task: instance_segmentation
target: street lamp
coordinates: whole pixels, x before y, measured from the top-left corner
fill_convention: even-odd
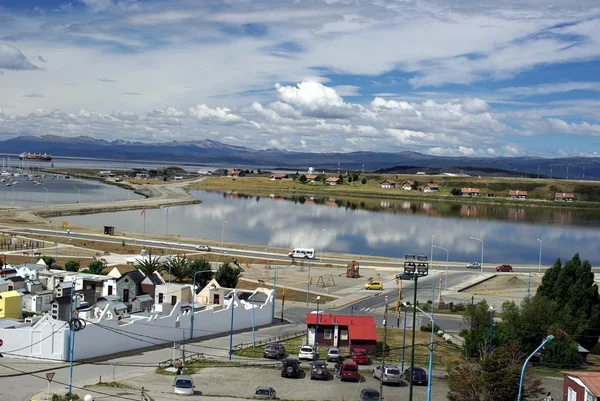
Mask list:
[[[168,246],[170,250],[169,257],[169,261],[168,280],[169,285],[171,282],[171,275],[172,257],[172,249],[171,245],[166,243],[162,243],[162,245],[164,245]]]
[[[491,354],[493,349],[493,336],[494,318],[495,308],[492,306],[490,306],[489,309],[491,312],[490,331],[490,339],[489,350],[489,354]]]
[[[234,312],[235,302],[234,304],[236,293],[236,289],[233,289],[231,296],[230,308],[231,310],[230,326],[229,347],[229,359],[231,362],[232,358],[232,343],[233,339],[234,317]]]
[[[199,270],[194,273],[193,279],[192,296],[191,318],[190,335],[190,340],[194,339],[193,335],[194,331],[194,323],[195,307],[196,287],[196,278],[198,274],[206,273],[209,272],[213,273],[217,271],[218,270]]]
[[[72,394],[72,383],[74,360],[75,332],[75,322],[73,318],[74,314],[74,291],[77,280],[82,279],[83,281],[83,277],[75,277],[72,281],[70,295],[70,310],[69,321],[68,323],[70,328],[69,347],[69,360],[70,364],[69,371],[68,394]]]
[[[474,237],[471,236],[470,239],[475,240],[481,242],[481,261],[480,265],[481,275],[483,275],[484,253],[484,243],[483,239],[478,238]]]
[[[221,247],[221,251],[223,254],[224,237],[224,229],[225,225],[227,222],[228,221],[223,221],[222,226],[222,232]]]
[[[44,187],[41,188],[45,190],[45,206],[47,206],[48,202],[48,189]]]
[[[323,247],[322,238],[321,241],[321,246],[319,255],[320,257],[320,262],[322,262],[322,257]],[[325,229],[322,229],[322,233],[326,232],[325,231]]]
[[[427,401],[431,401],[431,383],[432,369],[433,361],[434,339],[434,334],[435,322],[433,316],[428,314],[418,307],[415,308],[424,314],[430,319],[431,323],[431,329],[430,350],[429,363],[428,376],[427,399]],[[411,382],[413,373],[411,369]]]
[[[319,314],[320,296],[317,296],[316,301],[317,307],[316,312],[317,310],[316,317],[316,321],[314,339],[314,343],[313,362],[316,358],[316,356],[318,349],[318,325],[320,313]]]
[[[432,265],[433,267],[433,257],[434,243],[434,239],[435,235],[432,235],[431,243],[431,247],[430,262]]]
[[[541,271],[541,267],[542,251],[542,245],[543,243],[541,239],[537,239],[537,240],[539,243],[539,252],[538,269],[538,273],[542,272]]]
[[[80,188],[75,186],[72,187],[78,190],[78,194],[77,203],[79,203],[80,199]]]
[[[446,262],[446,273],[444,290],[446,291],[447,289],[448,271],[449,255],[449,250],[446,248],[435,245],[432,246],[435,248],[445,250],[447,255]]]
[[[530,359],[548,342],[552,340],[555,337],[552,335],[548,335],[544,340],[526,359],[523,365],[520,378],[518,397],[517,401],[521,401],[521,397],[523,384],[524,375],[526,366]]]

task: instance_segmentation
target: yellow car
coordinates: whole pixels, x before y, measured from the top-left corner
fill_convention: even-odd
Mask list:
[[[373,281],[369,283],[367,283],[365,284],[364,289],[371,290],[381,290],[383,289],[383,285],[382,282],[378,281]]]

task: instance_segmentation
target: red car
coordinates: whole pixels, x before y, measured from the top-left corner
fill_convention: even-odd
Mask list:
[[[512,272],[513,270],[512,266],[507,264],[502,264],[504,265],[497,266],[496,269],[497,272]]]
[[[356,348],[352,350],[351,355],[351,359],[357,364],[367,365],[368,363],[368,355],[366,349],[358,348]]]

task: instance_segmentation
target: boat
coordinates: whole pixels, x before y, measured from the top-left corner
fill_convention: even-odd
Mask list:
[[[43,153],[29,153],[24,152],[19,155],[19,159],[22,160],[26,160],[47,161],[51,161],[53,157],[49,154]]]

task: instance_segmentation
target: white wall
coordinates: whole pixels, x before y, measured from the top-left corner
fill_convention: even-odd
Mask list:
[[[150,317],[136,318],[134,313],[130,322],[121,325],[110,309],[111,305],[107,306],[99,319],[89,321],[85,329],[75,333],[75,360],[90,358],[157,345],[166,344],[190,338],[191,311],[182,312],[178,303],[168,316],[154,315]],[[68,344],[69,331],[64,322],[55,320],[47,315],[34,326],[26,329],[0,329],[0,337],[4,342],[2,352],[24,348],[16,353],[21,356],[31,356],[62,360],[68,360]],[[229,308],[217,310],[208,309],[196,312],[194,316],[194,338],[229,332],[231,319],[231,309]],[[236,299],[234,310],[234,330],[240,330],[252,327],[252,305]],[[272,320],[271,295],[265,304],[255,304],[254,322],[256,326],[270,324]]]

